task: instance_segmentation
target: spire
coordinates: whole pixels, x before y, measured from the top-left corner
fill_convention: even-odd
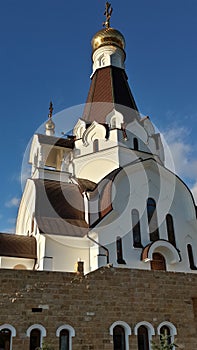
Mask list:
[[[55,131],[55,124],[52,119],[53,111],[53,105],[52,101],[50,101],[49,110],[48,116],[48,120],[45,125],[45,129],[46,135],[50,136],[54,135]]]
[[[92,49],[93,71],[93,75],[97,68],[99,68],[112,65],[117,67],[124,68],[125,54],[124,47],[125,49],[125,40],[123,35],[119,31],[115,29],[110,26],[110,21],[113,10],[110,3],[106,1],[104,16],[105,15],[106,19],[103,23],[104,28],[96,33],[92,39]]]
[[[92,42],[92,50],[93,72],[91,78],[92,80],[83,115],[83,119],[88,122],[96,121],[99,123],[106,123],[106,117],[114,108],[120,111],[120,106],[128,107],[138,112],[136,104],[131,92],[128,82],[124,64],[126,55],[124,50],[125,48],[125,40],[121,32],[114,28],[110,27],[110,20],[112,13],[112,8],[110,3],[106,2],[106,7],[105,11],[106,21],[103,23],[105,28],[99,31],[93,36]],[[124,121],[129,122],[128,118]],[[94,102],[100,102],[99,104]]]

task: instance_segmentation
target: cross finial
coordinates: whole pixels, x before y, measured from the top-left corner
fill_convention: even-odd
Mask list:
[[[110,20],[113,10],[113,8],[112,8],[110,3],[107,1],[105,6],[105,10],[104,14],[106,18],[106,20],[107,21],[103,22],[103,26],[105,26],[107,28],[111,27],[110,26]]]
[[[49,110],[48,118],[49,116],[50,120],[52,117],[53,109],[53,105],[52,101],[50,101]]]

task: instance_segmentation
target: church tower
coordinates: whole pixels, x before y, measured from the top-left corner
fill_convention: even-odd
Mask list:
[[[77,261],[83,262],[85,274],[108,264],[118,267],[148,270],[153,269],[196,273],[197,258],[194,254],[197,246],[197,233],[196,210],[192,194],[182,180],[165,167],[164,150],[160,135],[155,130],[149,117],[141,116],[129,86],[125,66],[125,37],[110,25],[111,9],[110,4],[106,3],[106,16],[105,27],[96,33],[92,40],[92,69],[91,82],[83,114],[74,127],[72,136],[59,138],[55,134],[55,125],[52,119],[53,107],[51,102],[49,110],[49,118],[46,124],[46,135],[34,134],[30,152],[30,162],[32,166],[32,174],[26,185],[19,210],[17,222],[17,234],[36,237],[38,257],[36,268],[40,270],[73,271]]]

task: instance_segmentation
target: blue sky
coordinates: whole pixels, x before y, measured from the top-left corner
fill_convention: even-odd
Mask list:
[[[105,0],[99,1],[33,0],[7,0],[0,3],[0,97],[1,129],[0,145],[1,157],[1,172],[0,231],[9,232],[13,230],[18,204],[21,194],[20,173],[24,153],[29,140],[35,131],[47,118],[49,101],[53,99],[55,113],[67,108],[84,103],[86,99],[90,82],[91,66],[91,38],[102,26]],[[197,194],[197,72],[197,0],[192,0],[112,0],[114,10],[111,25],[123,33],[126,40],[126,69],[131,88],[141,113],[149,116],[154,123],[164,134],[175,156],[175,164],[178,173],[193,190]],[[72,121],[68,120],[65,130],[69,129]]]

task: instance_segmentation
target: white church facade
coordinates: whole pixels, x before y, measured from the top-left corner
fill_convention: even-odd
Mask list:
[[[197,275],[197,209],[191,192],[185,183],[174,173],[165,166],[165,155],[162,137],[155,129],[148,116],[141,117],[129,86],[125,68],[125,39],[119,31],[110,27],[109,17],[105,28],[96,33],[92,40],[92,55],[93,67],[89,92],[83,114],[74,127],[72,135],[60,138],[56,136],[53,118],[53,105],[50,103],[49,118],[45,125],[45,134],[35,134],[32,140],[29,158],[31,166],[31,177],[27,180],[18,212],[15,235],[0,234],[0,264],[1,269],[27,270],[37,273],[45,272],[70,273],[77,272],[91,278],[92,274],[112,268],[119,273],[128,274],[130,270],[140,274],[157,270],[163,273],[190,274]],[[156,333],[150,322],[136,317],[136,323],[130,328],[125,320],[111,322],[109,335],[113,336],[114,350],[129,350],[129,337],[131,333],[138,336],[138,330],[142,326],[146,328],[144,338],[148,337],[144,344],[137,343],[130,349],[149,350],[151,337]],[[158,321],[158,335],[164,325],[173,338],[177,332],[176,327],[170,318]],[[71,350],[72,338],[75,334],[73,321],[72,326],[66,327],[69,335],[66,350]],[[37,319],[36,326],[42,336],[46,336],[44,327]],[[106,345],[103,349],[112,349],[112,344],[106,340]],[[125,341],[118,347],[116,337]],[[94,315],[90,312],[85,315],[91,319]],[[121,329],[115,327],[121,326],[125,333],[122,338]],[[80,343],[76,343],[75,349],[81,349]],[[101,349],[96,346],[82,349]],[[63,328],[59,325],[58,337]],[[14,332],[9,326],[4,328]],[[9,341],[9,350],[13,348]],[[43,306],[36,307],[45,310]],[[59,350],[65,349],[60,345]]]
[[[148,270],[157,265],[170,271],[191,272],[196,273],[197,258],[195,255],[197,243],[197,231],[196,208],[191,192],[181,179],[165,167],[164,150],[160,135],[154,129],[149,117],[141,117],[129,87],[125,70],[125,40],[120,32],[110,27],[101,30],[92,38],[93,64],[90,89],[83,115],[74,127],[72,136],[67,138],[59,138],[55,136],[55,125],[52,119],[52,104],[51,107],[45,135],[35,134],[32,142],[29,161],[32,167],[32,176],[27,182],[20,205],[15,232],[19,235],[32,236],[36,238],[37,246],[37,260],[34,268],[41,270],[64,271],[73,271],[78,260],[83,261],[86,274],[109,263],[115,266]],[[31,268],[31,264],[25,264],[26,268]]]

